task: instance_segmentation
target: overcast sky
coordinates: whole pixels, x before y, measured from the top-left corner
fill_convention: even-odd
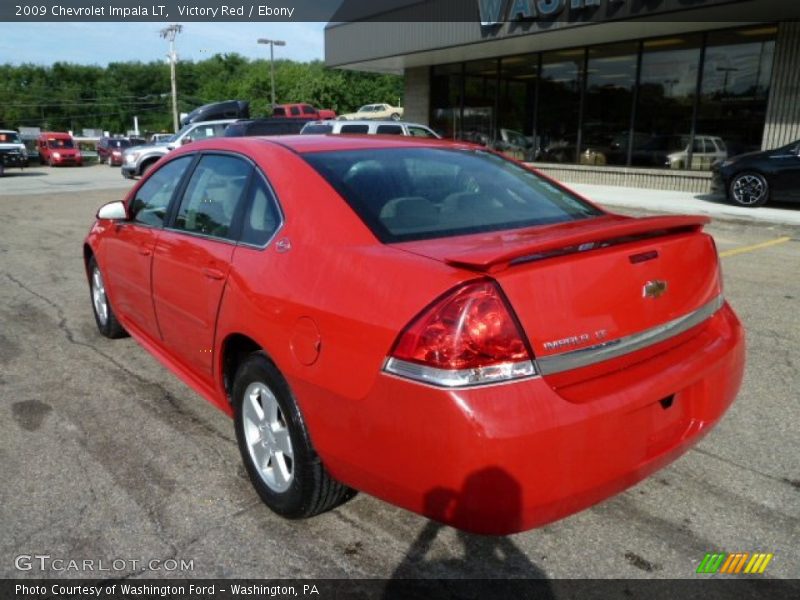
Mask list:
[[[49,66],[57,61],[84,64],[106,65],[111,62],[166,60],[168,42],[159,37],[159,32],[166,23],[2,23],[3,32],[0,36],[0,63],[22,64],[26,62]],[[269,56],[269,46],[256,44],[256,40],[261,37],[284,40],[288,45],[275,48],[275,58],[287,58],[299,61],[309,61],[324,58],[324,23],[301,22],[285,23],[210,23],[192,22],[183,24],[183,30],[176,40],[176,46],[180,59],[199,61],[219,53],[237,53],[249,58],[264,58]]]

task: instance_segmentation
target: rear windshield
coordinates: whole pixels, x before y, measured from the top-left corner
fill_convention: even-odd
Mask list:
[[[286,109],[283,107],[277,107],[273,108],[273,115],[276,116],[285,116],[286,114]]]
[[[601,212],[560,187],[513,163],[488,152],[423,148],[393,148],[305,154],[304,158],[332,185],[380,240],[386,243],[445,237],[565,222],[600,216]]]

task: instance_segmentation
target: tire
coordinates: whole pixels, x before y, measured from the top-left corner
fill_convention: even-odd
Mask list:
[[[125,337],[127,333],[117,319],[105,292],[104,278],[94,257],[89,260],[90,294],[90,298],[92,302],[92,309],[99,332],[104,336],[111,339],[115,339]]]
[[[764,176],[759,173],[753,172],[744,172],[736,175],[730,182],[728,195],[731,201],[737,205],[750,208],[762,206],[768,202],[770,194],[769,185]]]
[[[1,161],[0,163],[0,177],[2,177],[4,176],[5,166]]]
[[[328,511],[350,498],[354,493],[351,489],[337,482],[329,475],[312,445],[302,416],[286,382],[276,367],[264,354],[259,352],[249,356],[238,368],[233,382],[234,425],[241,456],[252,484],[265,504],[277,514],[290,519],[306,518]]]

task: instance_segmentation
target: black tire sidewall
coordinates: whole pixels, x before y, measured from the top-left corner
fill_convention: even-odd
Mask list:
[[[240,452],[245,468],[252,483],[258,494],[268,507],[278,514],[288,518],[298,518],[304,516],[311,499],[315,485],[313,468],[318,459],[311,446],[304,422],[286,381],[272,362],[263,353],[256,353],[246,360],[237,370],[232,390],[235,431]],[[250,384],[258,381],[264,383],[272,392],[277,400],[286,421],[291,440],[293,452],[293,479],[288,489],[283,492],[275,492],[264,482],[251,458],[244,433],[243,414],[243,404],[245,391]]]
[[[736,174],[731,179],[728,188],[728,196],[731,202],[738,206],[746,208],[754,208],[762,206],[768,202],[771,192],[768,180],[766,178],[763,174],[753,171],[745,171]],[[764,183],[766,191],[763,196],[758,202],[750,204],[743,204],[737,201],[735,198],[733,190],[735,184],[738,179],[747,176],[752,176],[760,178]]]

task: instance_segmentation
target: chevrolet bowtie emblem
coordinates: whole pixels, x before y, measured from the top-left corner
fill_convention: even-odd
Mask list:
[[[664,294],[667,290],[668,285],[666,281],[658,280],[651,280],[644,284],[643,291],[643,297],[658,298]]]

